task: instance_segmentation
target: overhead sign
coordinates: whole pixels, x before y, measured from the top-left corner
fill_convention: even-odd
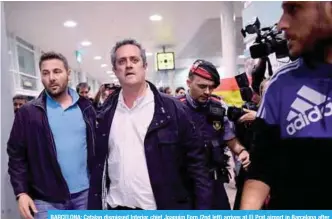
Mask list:
[[[76,59],[78,63],[82,63],[82,53],[80,51],[76,50],[75,53]]]
[[[175,69],[174,52],[165,52],[161,53],[157,53],[157,70],[161,71],[164,70],[173,70]]]

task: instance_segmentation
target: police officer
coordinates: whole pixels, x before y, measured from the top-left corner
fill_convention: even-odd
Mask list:
[[[187,82],[189,89],[185,95],[178,97],[179,100],[189,106],[187,112],[191,114],[192,118],[204,141],[206,150],[207,160],[210,172],[210,178],[213,182],[214,191],[213,210],[226,210],[230,209],[228,198],[223,184],[229,182],[229,178],[227,168],[228,157],[224,151],[225,147],[227,146],[237,155],[243,166],[245,169],[250,163],[249,154],[243,146],[239,143],[232,130],[232,126],[225,113],[226,107],[221,104],[221,100],[212,94],[212,92],[220,83],[220,78],[216,67],[210,62],[202,60],[196,60],[190,70]]]

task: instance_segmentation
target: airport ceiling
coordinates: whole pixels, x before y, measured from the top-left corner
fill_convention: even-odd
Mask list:
[[[111,64],[110,59],[110,50],[116,41],[126,38],[134,38],[141,42],[146,51],[153,54],[162,51],[162,46],[166,46],[166,50],[175,52],[177,59],[198,58],[221,56],[220,12],[224,2],[186,2],[158,2],[98,2],[94,1],[86,2],[65,2],[61,1],[39,2],[5,2],[5,10],[7,29],[10,33],[14,33],[26,41],[46,51],[54,50],[63,53],[68,59],[71,66],[76,69],[80,68],[89,75],[101,81],[110,81]],[[83,58],[81,66],[76,62],[75,50],[81,50]],[[242,2],[234,2],[235,14],[241,14]],[[72,28],[64,27],[64,22],[69,20],[75,21],[78,25]],[[153,15],[163,16],[161,21],[152,21],[148,18]],[[154,66],[154,55],[148,57],[149,66]],[[81,46],[82,41],[91,41],[91,46]],[[238,48],[242,49],[243,43],[239,42]],[[95,60],[95,56],[100,56],[101,60]],[[103,63],[108,66],[101,67]],[[149,71],[155,70],[150,67]]]

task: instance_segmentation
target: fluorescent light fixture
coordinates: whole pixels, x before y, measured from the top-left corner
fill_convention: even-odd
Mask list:
[[[242,59],[246,57],[243,55],[239,55],[238,58],[242,58]]]
[[[150,15],[150,20],[153,21],[158,21],[162,20],[162,16],[156,14],[151,16]]]
[[[146,52],[146,56],[152,56],[153,54],[154,53],[148,52]]]
[[[85,41],[81,42],[81,45],[84,46],[90,46],[91,44],[91,42],[89,41]]]
[[[101,60],[103,58],[100,56],[96,56],[95,55],[94,60]]]
[[[78,24],[74,21],[70,20],[66,21],[62,24],[66,27],[70,27],[68,28],[76,27],[77,25]]]
[[[114,75],[110,75],[111,78],[115,78],[117,77],[113,74]]]
[[[112,71],[106,71],[107,74],[112,74]]]
[[[107,64],[101,64],[101,66],[102,68],[107,67]]]

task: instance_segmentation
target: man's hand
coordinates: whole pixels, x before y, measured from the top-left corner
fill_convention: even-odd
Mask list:
[[[242,123],[245,122],[251,122],[255,120],[257,112],[252,110],[249,110],[244,108],[243,110],[245,110],[243,111],[247,113],[245,114],[239,118],[238,122]]]
[[[18,195],[18,206],[21,216],[25,219],[34,219],[34,218],[31,213],[31,209],[34,213],[37,213],[37,210],[35,205],[33,201],[30,197],[30,196],[24,193]]]
[[[238,158],[241,162],[243,166],[243,168],[247,169],[247,168],[250,164],[250,156],[247,150],[243,150],[238,156]]]
[[[232,140],[227,141],[227,144],[231,151],[237,155],[239,160],[240,160],[244,168],[247,168],[249,166],[250,162],[250,157],[248,151],[238,142],[237,138],[230,139]]]

